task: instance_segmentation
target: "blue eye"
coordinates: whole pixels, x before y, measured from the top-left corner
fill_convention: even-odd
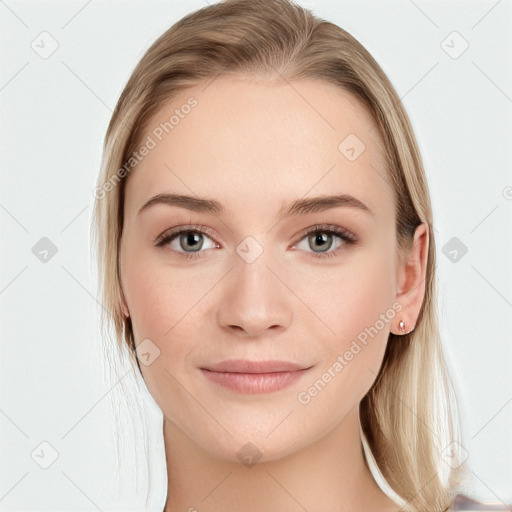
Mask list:
[[[212,238],[213,232],[207,228],[199,226],[182,226],[163,233],[155,242],[156,247],[163,247],[169,245],[171,250],[187,258],[195,258],[202,257],[206,251],[201,249],[217,248],[221,247]],[[317,225],[302,233],[298,243],[294,244],[293,248],[299,247],[300,243],[305,242],[309,248],[313,249],[311,252],[315,258],[323,258],[336,256],[340,252],[340,248],[348,244],[355,244],[357,241],[356,237],[350,232],[337,226],[331,225]],[[205,236],[211,243],[209,247],[204,247],[204,240]],[[331,250],[335,239],[339,240],[335,250]],[[319,247],[320,251],[315,249]]]

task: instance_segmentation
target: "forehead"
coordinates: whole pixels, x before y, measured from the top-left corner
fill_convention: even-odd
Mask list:
[[[391,193],[384,168],[383,145],[371,115],[356,97],[333,84],[321,80],[307,79],[291,82],[270,83],[242,77],[221,76],[182,91],[163,106],[149,122],[141,143],[152,147],[129,175],[126,194],[132,196],[130,202],[139,206],[157,193],[171,192],[215,198],[226,204],[228,212],[235,214],[237,205],[247,210],[261,211],[261,201],[274,202],[276,211],[282,202],[309,195],[340,193],[354,194],[378,211],[379,205],[390,208]]]

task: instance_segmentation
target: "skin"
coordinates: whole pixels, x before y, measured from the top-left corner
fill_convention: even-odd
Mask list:
[[[146,386],[163,413],[168,482],[165,512],[192,511],[388,511],[400,509],[378,487],[364,461],[360,436],[359,405],[379,371],[390,331],[399,333],[398,321],[405,320],[408,331],[414,327],[423,300],[428,234],[425,224],[417,227],[411,252],[402,255],[397,249],[393,193],[382,165],[382,146],[371,117],[354,96],[327,82],[312,80],[270,84],[240,76],[222,77],[182,92],[153,117],[144,139],[192,96],[199,102],[140,163],[128,178],[125,192],[124,225],[121,243],[121,277],[124,296],[123,313],[131,316],[136,345],[147,338],[161,353],[147,366],[141,365]],[[294,361],[310,368],[297,382],[276,392],[250,395],[234,393],[206,379],[199,367],[231,358]],[[296,398],[326,372],[365,328],[371,326],[395,304],[402,308],[306,405]],[[353,195],[371,209],[373,214],[346,205],[281,219],[277,215],[283,204],[301,198],[333,193]],[[138,213],[144,203],[159,193],[175,193],[215,199],[225,207],[226,213],[195,212],[175,205],[157,204]],[[177,238],[158,248],[155,239],[170,228],[191,224],[207,227],[214,233],[200,236],[195,246]],[[319,224],[337,225],[356,235],[357,244],[349,244],[333,234],[322,247],[303,231]],[[350,161],[337,148],[347,134],[356,134],[366,148],[356,160]],[[248,235],[262,247],[262,253],[250,264],[235,250]],[[236,455],[248,443],[253,443],[261,457],[254,465],[243,464]],[[193,260],[182,256],[202,243],[201,256]],[[318,252],[336,253],[333,257],[317,258]]]

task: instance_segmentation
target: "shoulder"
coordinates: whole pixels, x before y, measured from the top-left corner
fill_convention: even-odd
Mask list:
[[[453,500],[448,512],[479,512],[510,511],[512,510],[512,506],[501,503],[486,503],[475,499],[465,494],[457,494]]]

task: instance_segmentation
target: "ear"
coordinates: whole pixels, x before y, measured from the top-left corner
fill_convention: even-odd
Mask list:
[[[121,292],[120,307],[122,315],[127,318],[130,316],[128,308],[126,304],[125,295],[124,297],[124,292],[121,285]]]
[[[425,292],[425,287],[426,267],[428,255],[429,239],[429,232],[427,223],[422,223],[415,230],[412,247],[401,259],[398,266],[397,279],[397,286],[396,301],[402,305],[402,310],[395,318],[393,333],[399,335],[409,334],[415,327],[424,298]]]
[[[128,309],[124,302],[125,301],[123,301],[120,306],[121,310],[123,316],[127,318],[130,316]]]

